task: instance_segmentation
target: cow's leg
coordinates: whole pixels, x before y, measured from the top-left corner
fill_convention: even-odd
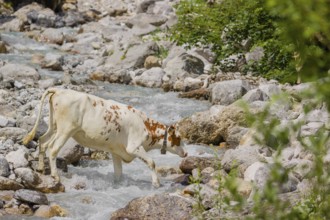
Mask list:
[[[71,134],[67,132],[64,132],[62,133],[57,130],[57,132],[54,138],[50,144],[49,161],[51,172],[51,176],[54,177],[57,182],[61,181],[60,180],[59,176],[57,171],[56,162],[57,155],[60,150],[62,147],[71,136]]]
[[[115,182],[119,182],[121,180],[122,172],[122,161],[121,157],[115,154],[112,154],[113,163],[114,167],[114,172]]]
[[[48,128],[45,134],[42,135],[39,139],[39,160],[37,170],[38,171],[42,173],[44,173],[44,163],[45,153],[48,147],[50,142],[51,142],[55,135],[55,131],[54,130],[56,127],[55,122],[53,119],[53,107],[52,102],[48,102],[50,103],[49,110],[49,123]]]
[[[140,147],[129,147],[127,148],[127,152],[139,158],[140,159],[151,169],[152,173],[152,182],[153,186],[158,188],[160,186],[160,182],[156,172],[155,165],[155,163],[152,158],[150,158],[147,154],[145,150],[142,146],[138,146]]]
[[[55,136],[55,135],[52,130],[48,130],[44,135],[39,138],[39,160],[37,170],[38,171],[42,173],[44,172],[44,163],[45,153],[49,145],[49,144]]]

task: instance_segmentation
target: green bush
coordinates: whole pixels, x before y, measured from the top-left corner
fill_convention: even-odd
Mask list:
[[[315,2],[311,0],[278,1],[272,0],[225,0],[209,4],[204,0],[182,0],[176,7],[178,18],[178,22],[172,30],[172,39],[180,45],[185,45],[188,47],[197,45],[209,45],[217,55],[217,64],[226,57],[235,54],[245,53],[258,46],[264,47],[264,56],[261,61],[252,63],[247,63],[242,70],[246,72],[251,71],[255,74],[263,76],[267,78],[277,79],[283,82],[293,82],[297,80],[297,70],[303,72],[309,71],[309,74],[303,74],[303,80],[307,80],[313,73],[317,77],[324,77],[329,68],[330,58],[330,41],[329,26],[327,18],[330,18],[330,5],[329,1],[323,0]]]

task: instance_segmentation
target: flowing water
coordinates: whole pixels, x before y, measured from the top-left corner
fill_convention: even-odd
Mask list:
[[[164,192],[172,192],[183,186],[175,185],[169,180],[165,178],[160,178],[162,186],[156,190],[151,183],[151,175],[150,171],[144,163],[137,159],[128,164],[123,164],[123,181],[115,184],[113,180],[113,165],[111,160],[97,161],[84,160],[77,166],[70,165],[67,173],[61,173],[61,179],[66,189],[66,193],[50,194],[47,195],[50,201],[58,204],[68,210],[69,216],[64,218],[56,217],[51,219],[104,220],[109,219],[112,212],[124,206],[133,199],[139,197]],[[150,117],[166,124],[170,124],[199,111],[204,111],[210,107],[209,102],[186,99],[181,99],[177,97],[177,93],[171,92],[165,93],[158,89],[154,89],[132,86],[102,83],[97,83],[100,89],[94,94],[107,99],[113,99],[120,102],[131,105],[143,111]],[[14,52],[10,54],[4,54],[0,55],[0,59],[18,63],[30,64],[31,57],[33,53],[39,53],[44,54],[50,52],[59,53],[54,47],[38,43],[24,37],[20,34],[14,33],[6,33],[1,35],[3,41],[7,42],[14,47]],[[172,154],[161,155],[159,150],[153,150],[148,153],[154,159],[157,166],[174,166],[178,167],[182,158]],[[189,155],[197,155],[203,153],[206,155],[212,154],[212,151],[202,146],[194,145],[187,145],[186,149]],[[51,71],[45,70],[39,72],[48,77],[52,75]],[[34,217],[26,217],[23,219],[37,219]],[[13,217],[10,219],[22,219]]]
[[[76,167],[70,166],[68,174],[64,174],[62,181],[66,188],[66,192],[58,194],[48,195],[49,199],[59,204],[70,211],[70,218],[65,219],[109,219],[110,213],[119,208],[123,207],[131,200],[135,198],[162,192],[172,192],[181,187],[164,178],[161,178],[162,185],[159,189],[155,189],[151,183],[151,176],[150,171],[143,162],[137,159],[128,164],[123,164],[123,169],[124,177],[121,183],[115,184],[113,180],[113,166],[112,161],[84,161],[80,166]],[[186,99],[178,99],[176,93],[164,93],[157,89],[153,89],[131,86],[108,84],[103,89],[96,94],[102,97],[114,99],[123,103],[132,105],[145,112],[151,117],[161,122],[168,124],[172,123],[197,111],[202,111],[209,108],[209,103]],[[182,158],[172,154],[161,155],[159,150],[154,150],[149,153],[155,161],[157,166],[178,166]],[[213,153],[210,150],[202,146],[192,145],[187,145],[186,149],[189,155],[196,155],[202,153],[206,155]],[[86,186],[83,190],[78,190],[74,188],[78,185]]]

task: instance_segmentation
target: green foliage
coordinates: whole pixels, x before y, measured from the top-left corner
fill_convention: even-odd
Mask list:
[[[219,65],[221,60],[232,55],[249,52],[255,47],[260,46],[264,49],[264,55],[260,61],[247,63],[241,70],[246,72],[251,71],[254,73],[265,77],[279,80],[283,82],[295,82],[297,79],[297,72],[303,72],[301,79],[307,81],[313,75],[317,77],[324,77],[330,66],[330,25],[327,18],[330,18],[330,3],[326,0],[321,0],[316,2],[312,0],[295,0],[291,1],[281,0],[224,0],[219,3],[209,4],[204,0],[182,0],[177,6],[178,23],[172,30],[172,39],[181,45],[185,45],[188,47],[198,45],[210,45],[217,56],[217,62]]]

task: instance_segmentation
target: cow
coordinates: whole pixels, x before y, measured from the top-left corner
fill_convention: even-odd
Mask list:
[[[159,188],[160,184],[155,168],[155,163],[152,158],[146,153],[153,149],[161,149],[161,153],[164,154],[168,151],[182,157],[186,157],[187,153],[182,146],[181,138],[175,125],[167,126],[152,119],[147,117],[144,113],[130,106],[111,100],[107,100],[93,95],[66,89],[55,88],[51,88],[46,90],[42,96],[37,119],[33,128],[23,140],[23,144],[26,145],[34,138],[41,116],[42,110],[46,97],[49,97],[49,124],[47,132],[39,138],[39,161],[37,170],[44,173],[44,159],[47,148],[49,148],[49,159],[51,175],[56,181],[60,181],[56,166],[56,158],[58,153],[67,140],[71,137],[83,146],[98,150],[106,151],[111,153],[113,160],[115,181],[120,180],[122,175],[122,161],[129,163],[136,157],[140,159],[152,170],[152,185]]]

